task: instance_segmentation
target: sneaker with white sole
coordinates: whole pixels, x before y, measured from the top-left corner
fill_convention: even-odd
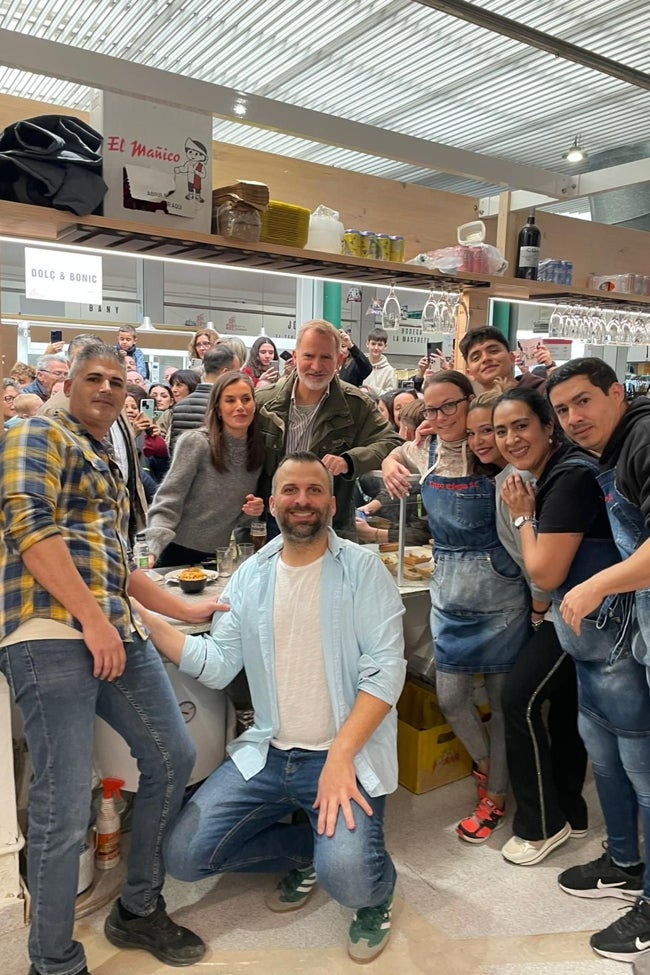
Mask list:
[[[489,839],[493,832],[504,824],[505,809],[500,809],[489,799],[485,797],[479,801],[473,814],[460,822],[456,829],[457,835],[464,841],[475,844],[480,844]]]
[[[304,870],[296,869],[292,870],[280,880],[274,891],[266,899],[266,904],[269,909],[275,912],[280,913],[297,910],[303,907],[313,893],[316,885],[316,874],[312,865]]]
[[[359,963],[368,963],[375,959],[386,947],[390,939],[392,904],[393,898],[392,893],[386,900],[376,907],[367,907],[357,910],[350,925],[347,950],[352,960]]]
[[[585,864],[572,867],[562,872],[557,879],[561,890],[572,895],[585,898],[599,898],[610,897],[628,900],[635,900],[643,893],[643,881],[645,866],[643,862],[630,867],[618,866],[612,859],[607,849],[599,858]]]
[[[514,836],[501,848],[502,855],[506,861],[519,865],[533,865],[543,860],[555,849],[570,839],[571,835],[571,826],[566,822],[559,831],[546,839],[534,840],[527,840]]]
[[[599,954],[613,960],[622,961],[631,963],[636,957],[650,951],[650,903],[639,897],[623,916],[604,929],[594,934],[590,939],[590,946]]]

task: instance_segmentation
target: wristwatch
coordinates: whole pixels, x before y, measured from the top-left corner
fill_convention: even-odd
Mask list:
[[[513,526],[518,530],[520,530],[524,524],[530,522],[536,521],[533,515],[520,515],[513,520]]]

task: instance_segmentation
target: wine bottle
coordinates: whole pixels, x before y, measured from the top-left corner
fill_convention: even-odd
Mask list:
[[[526,225],[521,229],[518,236],[516,270],[516,277],[532,280],[537,279],[540,254],[541,232],[535,224],[535,212],[531,211],[527,219]]]

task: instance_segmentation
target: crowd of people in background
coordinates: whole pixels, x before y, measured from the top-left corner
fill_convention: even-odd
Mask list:
[[[599,954],[627,961],[650,949],[650,871],[644,869],[638,831],[650,846],[650,694],[646,678],[650,655],[650,404],[643,396],[629,406],[614,372],[598,359],[584,358],[557,366],[540,343],[537,369],[527,370],[499,330],[488,326],[467,332],[458,346],[466,371],[457,371],[439,351],[421,358],[408,382],[398,385],[386,353],[388,333],[373,328],[362,353],[348,333],[318,319],[301,327],[293,353],[281,353],[271,339],[260,335],[248,350],[240,339],[222,339],[211,327],[197,331],[188,346],[189,368],[167,370],[162,381],[151,382],[133,327],[121,325],[112,354],[125,373],[124,404],[100,438],[126,484],[128,540],[145,530],[153,566],[168,567],[204,563],[254,520],[265,519],[269,542],[280,534],[293,539],[287,518],[309,529],[317,502],[289,502],[277,522],[277,472],[288,455],[319,466],[312,479],[330,483],[327,521],[339,538],[381,546],[397,542],[400,498],[406,498],[406,543],[433,546],[435,566],[431,579],[431,624],[436,691],[443,714],[471,756],[477,797],[472,809],[460,810],[456,831],[460,841],[481,845],[505,824],[506,803],[514,802],[513,832],[501,849],[506,862],[534,867],[561,844],[587,835],[588,818],[583,789],[589,758],[607,830],[606,851],[597,859],[562,872],[558,884],[577,897],[617,897],[629,902],[629,911],[590,940]],[[75,358],[103,345],[96,335],[80,335],[67,348],[49,346],[33,367],[18,362],[2,382],[5,432],[35,417],[68,414]],[[274,897],[300,906],[315,884],[319,869],[306,859]],[[393,877],[374,904],[353,904],[360,912],[381,907],[373,922],[389,930]],[[474,675],[483,675],[490,711],[487,727],[473,703]],[[364,962],[375,956],[366,943],[351,956]],[[296,473],[296,494],[306,489]]]

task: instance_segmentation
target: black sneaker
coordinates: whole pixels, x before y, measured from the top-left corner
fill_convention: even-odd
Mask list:
[[[206,946],[196,934],[172,921],[165,911],[165,901],[161,895],[156,909],[153,913],[145,917],[136,916],[125,910],[118,899],[114,904],[104,926],[105,936],[110,943],[121,948],[138,948],[148,951],[165,964],[179,967],[193,965],[203,957],[206,951]]]
[[[615,864],[606,849],[599,858],[582,865],[576,866],[563,871],[558,878],[559,887],[570,895],[586,898],[598,898],[611,897],[634,901],[643,893],[643,879],[645,867],[643,862],[631,867],[621,867]]]
[[[636,957],[650,951],[650,904],[645,900],[638,898],[633,906],[629,908],[623,916],[603,930],[592,935],[590,942],[593,949],[599,954],[610,959],[629,962]]]
[[[28,975],[39,975],[39,974],[33,965],[31,965],[29,971]],[[76,974],[78,975],[90,975],[90,974],[85,966],[81,971]]]

